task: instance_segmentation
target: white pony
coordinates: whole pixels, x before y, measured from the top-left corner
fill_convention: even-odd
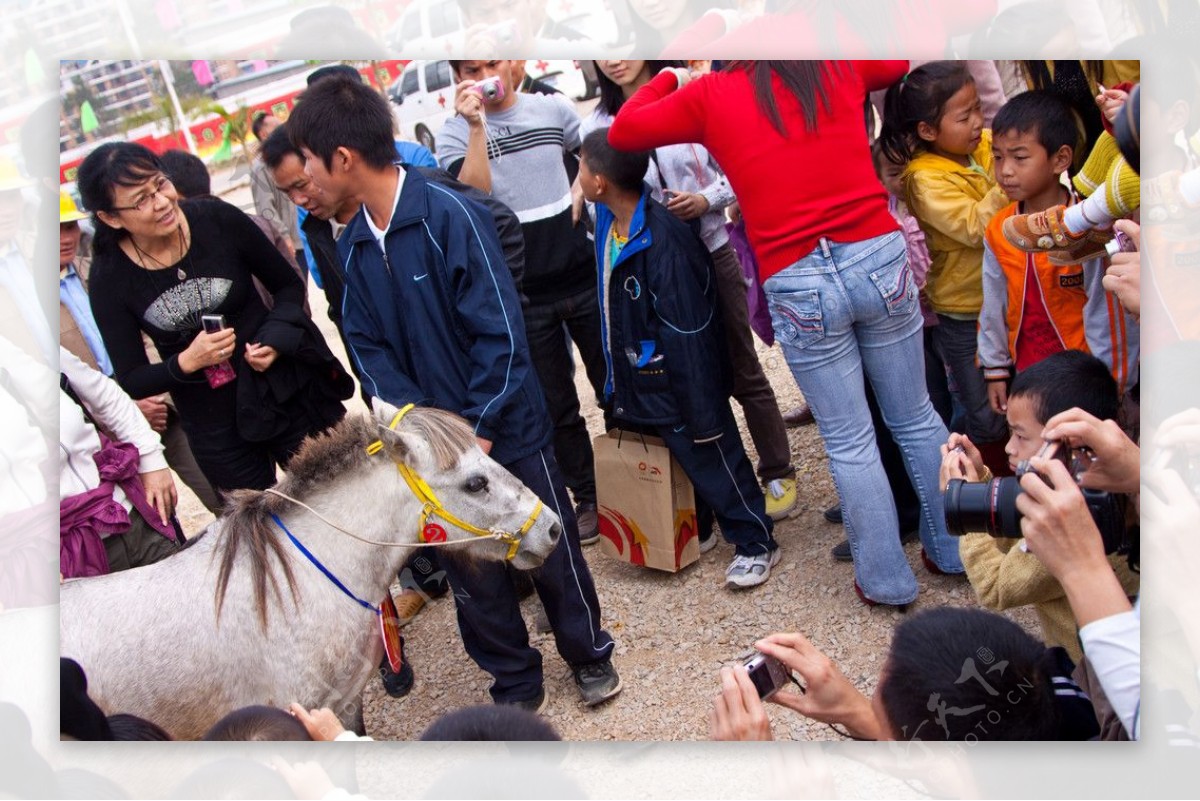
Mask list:
[[[528,489],[479,449],[473,433],[461,418],[440,410],[417,408],[406,414],[380,403],[378,425],[362,417],[347,418],[329,433],[307,440],[275,490],[233,492],[223,517],[176,555],[153,565],[100,577],[67,581],[60,590],[61,654],[79,661],[88,676],[89,693],[107,713],[133,713],[161,725],[177,739],[196,739],[229,711],[252,704],[330,706],[348,728],[361,727],[360,692],[382,658],[379,616],[347,594],[375,606],[384,596],[411,548],[423,529],[434,539],[464,540],[450,549],[469,558],[511,561],[522,570],[540,565],[561,536],[560,520]],[[284,529],[346,587],[344,592],[301,551]],[[368,448],[378,436],[383,445]]]

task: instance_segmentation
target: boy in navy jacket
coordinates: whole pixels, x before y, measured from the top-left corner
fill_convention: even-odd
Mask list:
[[[579,178],[585,197],[596,204],[596,252],[607,365],[605,401],[614,420],[652,430],[662,438],[691,480],[695,490],[702,551],[716,544],[711,530],[714,514],[727,541],[735,546],[735,557],[726,572],[726,587],[743,588],[764,584],[780,556],[764,497],[743,447],[728,400],[731,386],[727,352],[721,338],[714,272],[710,254],[692,229],[650,198],[643,181],[649,162],[648,152],[619,152],[608,144],[606,127],[589,133],[582,146]]]
[[[543,499],[560,516],[565,534],[541,568],[530,572],[554,632],[559,653],[572,668],[584,702],[590,706],[617,695],[622,685],[609,657],[615,644],[600,626],[600,608],[590,572],[581,552],[576,521],[551,446],[551,426],[542,392],[530,360],[518,296],[491,219],[484,208],[460,194],[430,182],[395,161],[390,110],[382,96],[360,82],[327,80],[314,85],[303,94],[288,122],[290,137],[304,155],[307,174],[326,196],[351,200],[363,206],[337,242],[347,275],[342,325],[366,392],[397,406],[415,402],[459,413],[473,425],[481,447]],[[461,566],[446,558],[442,563],[454,588],[461,634],[469,655],[494,677],[493,700],[540,711],[546,704],[540,653],[529,645],[510,571],[503,565],[488,562]]]

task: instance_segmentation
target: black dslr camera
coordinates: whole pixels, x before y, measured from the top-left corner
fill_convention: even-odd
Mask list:
[[[1016,497],[1023,492],[1019,482],[1020,477],[1033,471],[1027,459],[1018,464],[1015,477],[994,478],[987,482],[968,482],[962,479],[950,479],[944,497],[945,518],[949,533],[959,537],[971,532],[985,532],[994,537],[1018,538],[1022,536],[1020,528],[1021,513],[1016,507]],[[1126,500],[1124,496],[1103,491],[1080,488],[1087,506],[1104,542],[1105,552],[1109,554],[1123,552],[1127,549],[1125,518]],[[1057,458],[1064,464],[1077,484],[1095,457],[1088,448],[1070,448],[1066,443],[1052,441],[1045,444],[1037,456],[1044,459]],[[1042,479],[1050,483],[1046,477],[1039,474]]]

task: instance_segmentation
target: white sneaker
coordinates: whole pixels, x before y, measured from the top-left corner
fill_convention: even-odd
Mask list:
[[[699,538],[699,552],[702,554],[706,553],[716,547],[719,540],[719,536],[715,530],[714,530],[707,539]]]
[[[771,568],[779,562],[781,557],[781,550],[777,548],[767,554],[752,556],[739,555],[735,557],[726,572],[726,588],[746,588],[763,584],[769,577]]]

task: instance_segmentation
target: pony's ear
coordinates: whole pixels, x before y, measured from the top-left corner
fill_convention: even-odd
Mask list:
[[[374,396],[372,397],[372,407],[380,437],[385,450],[394,461],[402,463],[420,473],[432,463],[432,452],[428,444],[423,438],[411,433],[392,430],[389,426],[400,409]]]

